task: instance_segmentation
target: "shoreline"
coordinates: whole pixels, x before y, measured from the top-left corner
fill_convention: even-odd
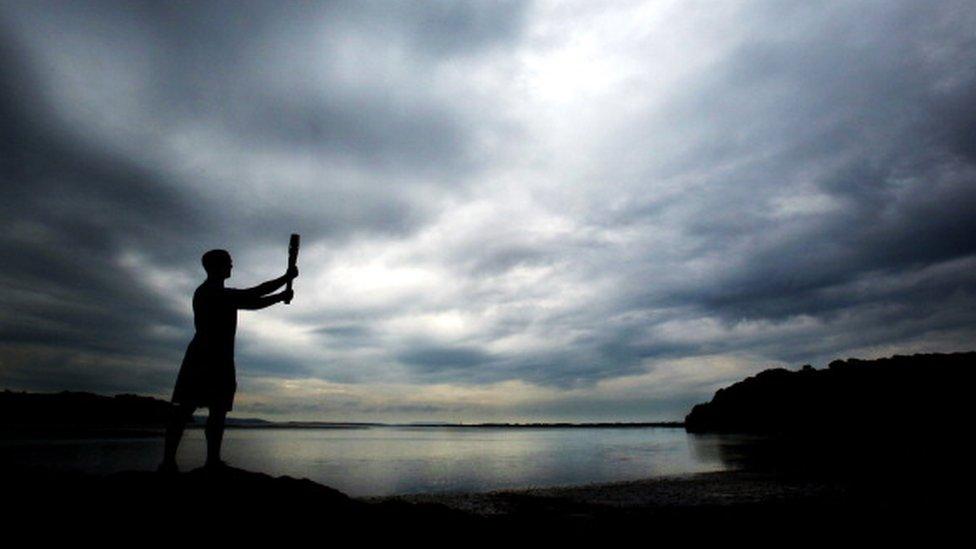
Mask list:
[[[527,487],[475,492],[402,494],[383,496],[369,496],[353,498],[365,503],[379,504],[392,502],[425,505],[441,505],[451,509],[480,516],[502,516],[520,512],[527,501],[581,507],[604,507],[620,510],[705,507],[703,506],[733,506],[797,502],[814,499],[819,501],[834,500],[839,501],[850,495],[850,487],[846,483],[824,479],[815,479],[736,469],[650,477],[634,480],[545,487]]]

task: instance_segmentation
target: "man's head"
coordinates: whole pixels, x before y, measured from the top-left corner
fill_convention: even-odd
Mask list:
[[[218,249],[207,251],[202,257],[202,264],[209,278],[225,279],[230,277],[232,265],[232,260],[230,254],[226,250]]]

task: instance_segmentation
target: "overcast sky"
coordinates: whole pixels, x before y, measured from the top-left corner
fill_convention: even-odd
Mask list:
[[[44,391],[68,389],[169,396],[192,329],[191,293],[204,277],[198,257],[210,248],[228,248],[235,260],[231,286],[246,287],[283,274],[289,233],[302,233],[301,273],[292,305],[240,314],[237,349],[239,387],[235,415],[274,418],[407,421],[676,420],[717,388],[771,366],[823,365],[835,358],[974,349],[976,316],[976,4],[970,1],[570,2],[1,2],[0,6],[0,387]]]

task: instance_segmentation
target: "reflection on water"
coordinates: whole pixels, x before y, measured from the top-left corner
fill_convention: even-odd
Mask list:
[[[375,427],[350,429],[229,429],[224,442],[226,460],[236,467],[278,475],[306,477],[356,496],[432,492],[482,491],[533,486],[573,485],[720,470],[728,468],[719,444],[686,434],[682,429],[647,428],[504,429]],[[4,441],[0,443],[6,461],[100,473],[134,469],[151,470],[158,464],[162,449],[161,438],[40,441]],[[202,430],[189,430],[180,450],[179,463],[184,470],[201,466],[206,455]]]
[[[727,468],[855,482],[862,486],[907,493],[941,483],[956,483],[953,477],[969,470],[968,435],[948,426],[931,426],[901,429],[895,425],[872,430],[864,429],[776,436],[721,434],[687,435],[692,455],[701,463],[720,462]]]
[[[722,463],[729,469],[756,469],[764,454],[763,449],[777,439],[759,435],[714,433],[716,434],[687,434],[691,453],[697,461],[708,463]]]

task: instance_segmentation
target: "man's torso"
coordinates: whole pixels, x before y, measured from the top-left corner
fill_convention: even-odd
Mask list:
[[[194,294],[193,300],[194,320],[196,332],[194,340],[206,353],[233,358],[237,318],[237,310],[227,290],[221,286],[212,285],[205,282],[198,287]]]

